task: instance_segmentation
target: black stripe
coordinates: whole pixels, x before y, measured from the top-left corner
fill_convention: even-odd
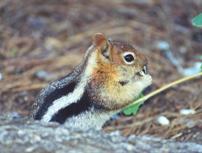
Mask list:
[[[73,91],[76,85],[76,82],[75,81],[71,81],[70,83],[69,81],[66,85],[61,88],[59,87],[61,86],[55,87],[57,89],[55,89],[51,92],[46,95],[46,92],[44,96],[42,93],[42,97],[41,101],[43,101],[42,105],[40,106],[38,110],[34,116],[34,119],[39,120],[41,119],[43,115],[47,112],[48,108],[52,105],[54,101],[62,97],[63,96],[64,96]],[[46,88],[51,88],[49,87],[48,87]]]
[[[87,93],[88,92],[84,92],[84,93],[80,100],[75,103],[73,103],[64,108],[60,110],[52,117],[51,121],[55,121],[61,123],[61,124],[65,122],[66,119],[70,117],[75,116],[88,110],[92,107],[92,102],[91,104],[90,99]]]

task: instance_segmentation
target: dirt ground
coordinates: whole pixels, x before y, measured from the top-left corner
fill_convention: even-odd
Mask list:
[[[0,113],[16,112],[22,115],[29,115],[32,109],[32,105],[39,91],[50,82],[65,75],[70,72],[73,67],[78,64],[86,50],[91,43],[91,38],[94,33],[99,32],[104,32],[109,38],[127,41],[146,54],[149,60],[149,69],[153,77],[153,84],[146,92],[152,91],[162,86],[183,76],[184,68],[191,67],[196,63],[202,61],[198,57],[202,55],[202,30],[195,28],[191,25],[191,19],[202,10],[202,0],[180,0],[176,1],[164,0],[102,0],[98,1],[88,0],[81,1],[77,0],[5,0],[0,0]],[[122,134],[127,136],[131,134],[142,135],[153,135],[183,141],[192,141],[198,143],[202,143],[202,79],[200,78],[166,91],[148,100],[137,115],[126,117],[121,114],[118,119],[113,121],[105,127],[105,131],[121,130]],[[169,126],[162,126],[156,122],[156,118],[163,115],[170,120]],[[195,110],[195,113],[191,115],[181,115],[179,111],[186,108]]]

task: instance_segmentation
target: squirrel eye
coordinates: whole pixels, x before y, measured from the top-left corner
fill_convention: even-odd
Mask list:
[[[125,52],[123,55],[124,60],[126,64],[133,64],[135,59],[135,56],[133,52]]]

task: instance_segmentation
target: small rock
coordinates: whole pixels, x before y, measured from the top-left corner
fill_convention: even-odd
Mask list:
[[[35,134],[35,135],[32,136],[32,142],[36,143],[34,142],[40,142],[41,141],[41,137],[40,136]]]
[[[194,63],[195,64],[191,67],[185,68],[181,70],[181,73],[185,76],[189,76],[200,72],[201,62],[198,62]]]
[[[9,133],[10,132],[6,131],[1,130],[0,135],[0,141],[5,140],[5,138],[7,138]]]
[[[0,73],[0,81],[3,80],[3,75],[4,74]]]
[[[49,37],[45,40],[45,44],[46,48],[51,50],[54,49],[61,48],[62,46],[62,44],[57,38]]]
[[[20,137],[21,135],[21,137],[25,135],[25,132],[21,130],[20,129],[17,133]]]
[[[130,144],[125,143],[121,145],[128,151],[130,151],[134,150],[134,146]]]
[[[28,147],[28,149],[27,147],[25,151],[28,152],[33,152],[35,149],[35,147]]]
[[[181,109],[180,112],[181,115],[191,115],[196,113],[196,111],[192,109]]]
[[[13,120],[20,119],[21,117],[21,115],[17,112],[12,112],[11,111],[10,116]]]
[[[197,125],[196,121],[189,121],[191,120],[188,121],[185,123],[186,127],[191,128],[195,127]]]
[[[114,131],[109,134],[112,136],[120,136],[121,135],[120,131],[116,130],[118,131]]]
[[[168,126],[170,123],[169,119],[167,117],[163,116],[159,116],[156,120],[158,124],[165,126]]]
[[[55,75],[44,70],[40,70],[36,72],[35,75],[37,78],[42,80],[49,81],[53,80],[55,77]]]
[[[161,50],[164,51],[169,50],[170,46],[168,42],[164,41],[159,41],[156,43],[156,47]]]

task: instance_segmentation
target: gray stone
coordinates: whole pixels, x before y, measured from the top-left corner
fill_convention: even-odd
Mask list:
[[[169,140],[164,140],[160,138],[156,138],[151,136],[135,136],[125,137],[121,136],[119,132],[115,132],[107,134],[102,131],[92,130],[83,131],[69,127],[59,125],[55,123],[47,124],[43,124],[39,122],[29,120],[24,118],[18,119],[9,118],[9,116],[0,116],[0,153],[23,153],[21,152],[29,153],[83,153],[87,153],[91,152],[96,153],[112,152],[121,153],[160,153],[164,152],[175,153],[202,153],[202,145],[193,143],[185,142],[177,142]]]

